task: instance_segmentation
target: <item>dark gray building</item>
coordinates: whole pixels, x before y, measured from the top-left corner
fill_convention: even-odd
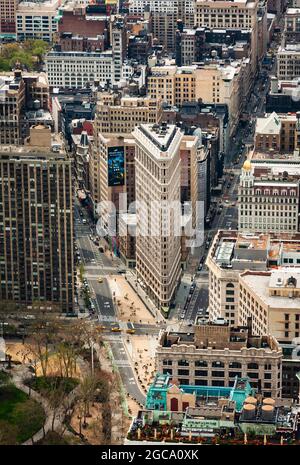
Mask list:
[[[14,301],[28,305],[36,301],[51,307],[57,307],[64,312],[72,312],[75,288],[74,250],[72,164],[60,141],[51,136],[50,128],[41,125],[36,128],[36,134],[31,130],[30,145],[24,146],[0,146],[0,300]],[[37,146],[37,141],[45,146]]]

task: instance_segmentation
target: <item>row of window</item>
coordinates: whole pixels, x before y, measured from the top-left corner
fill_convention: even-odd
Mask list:
[[[209,367],[209,362],[202,360],[197,360],[193,362],[195,367]],[[213,361],[210,365],[214,368],[225,368],[225,363],[220,361]],[[258,370],[260,366],[256,362],[251,362],[247,364],[247,370]],[[242,363],[238,362],[230,362],[226,364],[230,368],[241,368],[243,367]],[[190,366],[190,361],[183,359],[177,362],[177,366],[186,366],[184,367]],[[173,360],[165,359],[163,362],[163,366],[173,366]],[[271,364],[265,362],[264,366],[264,370],[271,370]],[[281,365],[279,362],[276,367],[280,370]],[[174,365],[176,365],[175,361]],[[243,365],[246,366],[246,364]]]

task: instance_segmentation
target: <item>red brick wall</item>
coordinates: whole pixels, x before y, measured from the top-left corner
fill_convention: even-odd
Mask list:
[[[61,33],[65,32],[69,32],[83,36],[89,37],[93,37],[104,34],[104,30],[106,29],[106,20],[86,20],[85,16],[76,14],[76,15],[72,12],[64,12],[63,16],[59,22],[58,27],[58,32]]]

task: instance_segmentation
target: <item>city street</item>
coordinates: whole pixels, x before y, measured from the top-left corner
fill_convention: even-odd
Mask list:
[[[114,361],[119,371],[125,390],[135,399],[140,403],[143,404],[145,403],[145,396],[140,389],[136,381],[134,373],[127,353],[123,342],[121,334],[113,336],[114,337],[110,336],[109,341],[112,352],[114,357]]]
[[[214,236],[219,229],[234,230],[238,227],[238,208],[237,201],[240,170],[247,156],[248,151],[253,145],[253,139],[256,117],[264,113],[265,96],[269,86],[269,80],[263,73],[257,81],[249,103],[251,116],[248,123],[240,126],[231,142],[231,149],[225,161],[225,167],[223,183],[223,191],[221,195],[212,199],[216,204],[215,214],[212,219],[211,223],[205,232],[203,244],[195,249],[189,260],[177,295],[175,309],[171,310],[169,317],[170,322],[178,321],[184,324],[193,324],[198,316],[205,315],[209,304],[208,271],[205,265],[205,260]],[[85,272],[85,276],[91,291],[91,301],[94,306],[94,314],[90,317],[96,325],[101,325],[103,332],[103,339],[109,342],[114,358],[126,390],[129,394],[139,402],[144,403],[145,396],[137,383],[133,368],[133,363],[125,347],[125,323],[119,321],[121,333],[111,333],[110,323],[117,321],[116,311],[107,277],[117,274],[121,264],[120,260],[100,251],[99,246],[94,243],[94,229],[85,210],[77,206],[75,210],[75,224],[78,249]],[[142,321],[135,324],[135,335],[158,335],[160,329],[167,328],[167,323],[159,326]]]
[[[145,396],[137,383],[130,358],[125,348],[123,340],[124,334],[111,332],[110,323],[117,321],[115,309],[109,285],[106,276],[109,274],[116,274],[120,265],[120,260],[116,258],[111,259],[99,251],[99,249],[90,238],[91,232],[91,226],[86,212],[78,206],[75,207],[75,226],[78,250],[85,270],[84,276],[88,283],[91,294],[91,301],[95,308],[95,314],[91,318],[95,325],[100,325],[103,329],[103,339],[109,343],[114,358],[114,362],[118,369],[125,389],[132,397],[142,404],[145,402]],[[143,324],[135,324],[136,334],[149,334],[158,335],[159,330],[156,326]],[[81,223],[83,219],[87,220],[85,224]],[[101,276],[102,282],[97,282]]]

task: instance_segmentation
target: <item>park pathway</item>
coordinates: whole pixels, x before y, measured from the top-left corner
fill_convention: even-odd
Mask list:
[[[28,378],[30,373],[26,367],[22,366],[15,366],[11,372],[14,385],[19,389],[25,393],[31,398],[41,404],[44,409],[46,417],[45,423],[41,429],[37,432],[29,439],[21,445],[32,445],[40,440],[44,438],[45,434],[52,430],[53,414],[53,410],[49,405],[48,401],[44,398],[37,392],[31,389],[22,382],[27,378]],[[62,407],[57,411],[55,416],[54,425],[54,431],[60,431],[63,427],[63,422],[65,417],[66,409]],[[67,401],[70,406],[76,396],[79,385],[67,396]]]

